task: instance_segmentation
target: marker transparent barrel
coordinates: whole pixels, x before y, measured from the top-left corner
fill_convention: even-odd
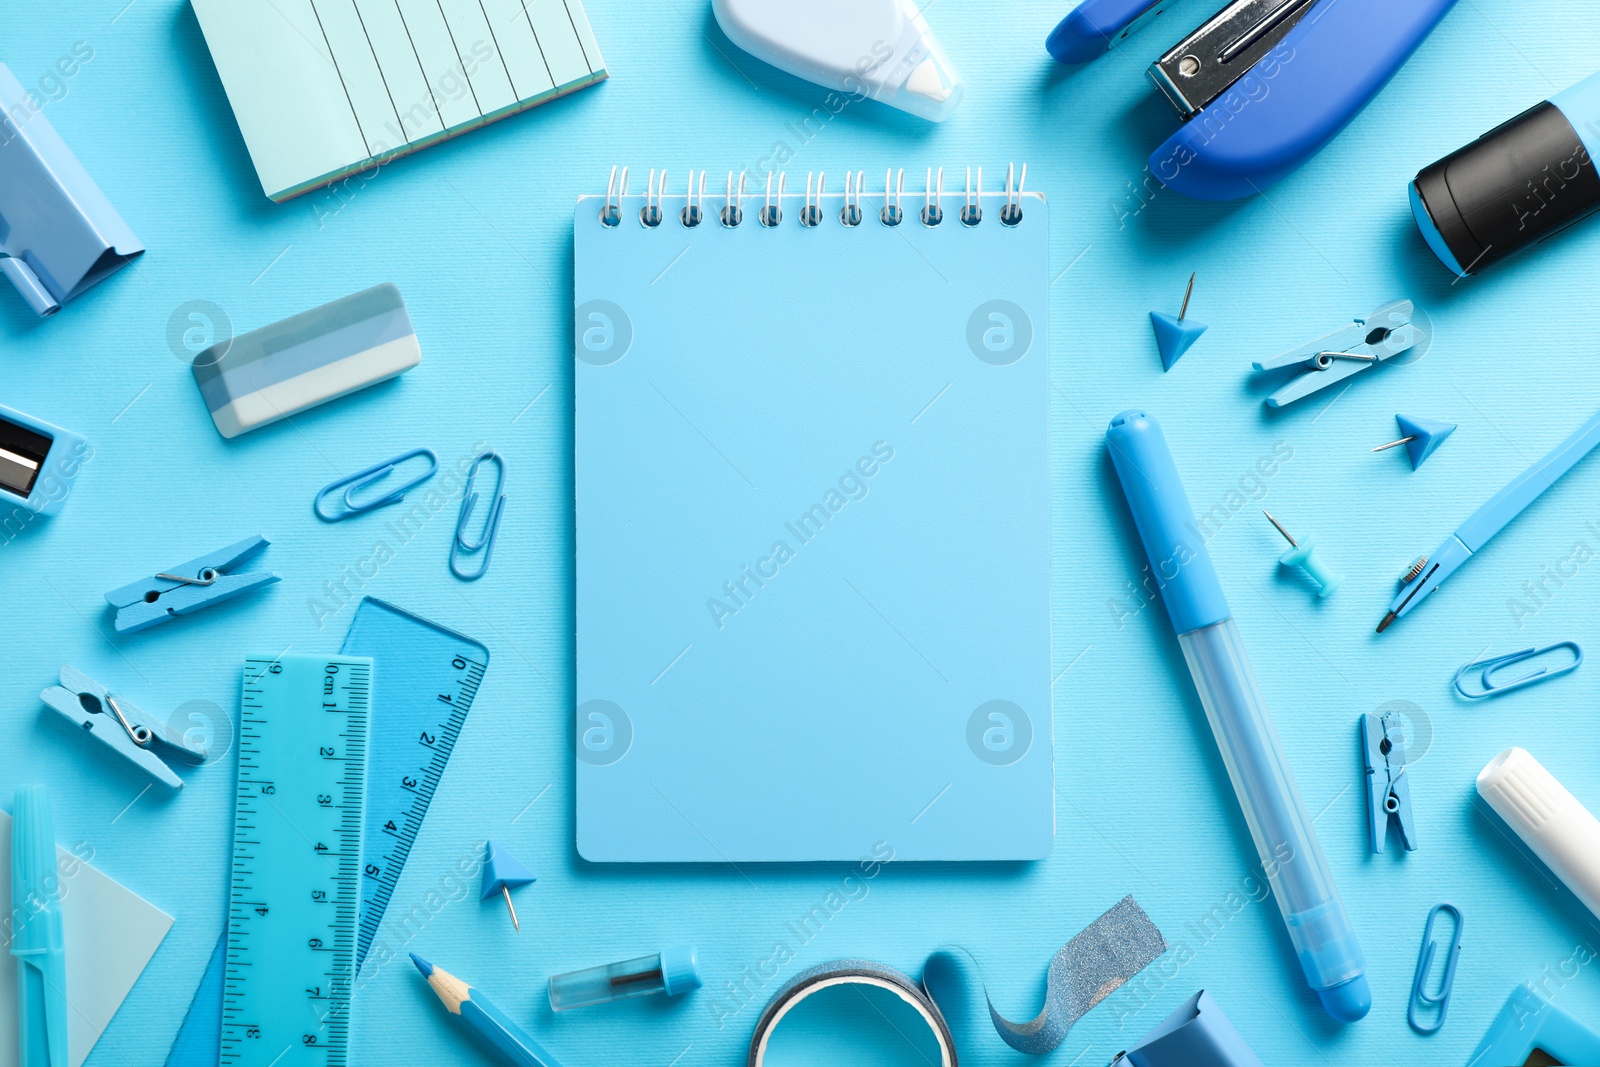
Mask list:
[[[1370,992],[1363,977],[1365,961],[1286,760],[1232,617],[1177,636],[1259,854],[1263,871],[1271,886],[1307,979],[1333,1017],[1345,1022],[1363,1017],[1370,1006]]]
[[[548,995],[553,1010],[560,1011],[638,996],[661,993],[676,995],[700,987],[696,949],[689,946],[676,946],[651,955],[553,976],[548,981]]]

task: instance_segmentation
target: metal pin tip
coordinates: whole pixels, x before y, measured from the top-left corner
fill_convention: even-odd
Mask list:
[[[1178,318],[1180,322],[1185,318],[1187,309],[1192,295],[1197,275],[1197,271],[1192,273],[1187,285],[1185,296],[1183,300]]]
[[[1376,447],[1370,450],[1373,453],[1379,452],[1410,443],[1416,439],[1415,435],[1402,438]]]
[[[1390,611],[1385,615],[1376,628],[1377,633],[1383,633],[1393,622],[1398,617],[1396,613]]]
[[[1298,544],[1295,540],[1273,516],[1263,508],[1262,511],[1271,523],[1292,547],[1298,548]]]

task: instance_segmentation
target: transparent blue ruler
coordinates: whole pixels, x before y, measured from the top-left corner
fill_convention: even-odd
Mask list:
[[[345,1067],[348,1058],[350,1000],[359,919],[363,822],[368,756],[367,745],[373,669],[368,657],[289,655],[245,660],[226,958],[223,992],[220,1064],[230,1067]]]
[[[489,652],[482,644],[373,597],[366,597],[359,605],[340,653],[370,657],[375,665],[375,706],[381,709],[373,730],[369,767],[359,935],[356,965],[358,974],[379,930],[381,922],[488,665]]]

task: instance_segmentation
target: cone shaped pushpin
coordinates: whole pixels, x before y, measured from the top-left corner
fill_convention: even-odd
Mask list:
[[[1180,311],[1176,318],[1162,312],[1151,312],[1150,315],[1164,369],[1169,370],[1192,346],[1207,329],[1206,325],[1185,319],[1196,276],[1192,273]]]
[[[1454,424],[1396,414],[1396,418],[1402,438],[1370,450],[1377,452],[1405,444],[1413,470],[1417,469],[1458,426]]]
[[[520,933],[520,924],[508,890],[535,882],[535,876],[500,846],[491,840],[487,842],[487,856],[483,871],[480,899],[486,899],[498,892],[503,895],[515,929]]]

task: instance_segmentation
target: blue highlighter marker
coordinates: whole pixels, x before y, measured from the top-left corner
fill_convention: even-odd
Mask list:
[[[1181,647],[1292,942],[1308,982],[1331,1017],[1344,1024],[1364,1018],[1373,1003],[1362,954],[1274,729],[1208,552],[1198,534],[1193,512],[1158,421],[1135,409],[1114,417],[1107,432],[1108,448]]]

